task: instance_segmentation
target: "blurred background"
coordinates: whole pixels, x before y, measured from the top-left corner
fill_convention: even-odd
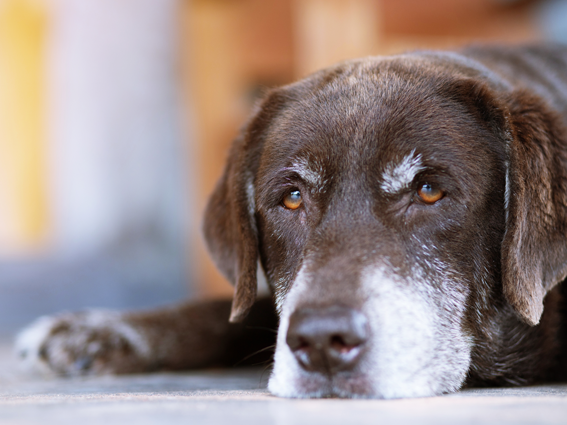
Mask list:
[[[512,43],[548,39],[567,42],[567,1],[453,0],[0,0],[0,335],[8,335],[38,315],[88,307],[121,308],[147,308],[188,298],[230,296],[233,290],[215,270],[206,253],[200,231],[201,216],[207,198],[221,172],[227,148],[257,98],[267,86],[282,85],[338,60],[362,56],[390,54],[418,48],[449,48],[472,42],[499,42]]]

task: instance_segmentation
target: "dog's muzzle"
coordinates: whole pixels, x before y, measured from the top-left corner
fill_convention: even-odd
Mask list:
[[[295,311],[291,316],[286,338],[287,343],[301,367],[307,371],[323,373],[329,375],[342,371],[350,371],[355,367],[364,352],[369,333],[367,319],[363,314],[351,308],[340,306],[332,306],[323,308],[301,308]]]

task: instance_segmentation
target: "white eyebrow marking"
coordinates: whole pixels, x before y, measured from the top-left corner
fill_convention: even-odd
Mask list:
[[[322,168],[320,164],[314,163],[309,163],[307,159],[301,158],[296,160],[293,164],[293,168],[302,179],[311,185],[317,188],[321,189],[324,183],[322,176],[323,172]]]
[[[421,162],[421,154],[415,156],[415,149],[410,154],[403,158],[399,164],[395,166],[392,164],[386,168],[383,174],[383,181],[381,187],[385,192],[391,193],[395,193],[409,186],[415,177],[417,173],[424,169],[424,168]]]

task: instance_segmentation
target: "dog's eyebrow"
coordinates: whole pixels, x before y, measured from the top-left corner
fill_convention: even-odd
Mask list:
[[[411,184],[417,173],[424,169],[421,160],[422,158],[421,154],[415,156],[415,149],[410,154],[404,157],[397,165],[391,164],[385,169],[382,177],[383,181],[381,187],[385,192],[393,194],[407,187]]]
[[[318,164],[314,162],[310,162],[305,158],[296,158],[292,164],[291,170],[296,172],[303,180],[312,186],[320,188],[324,184],[323,177],[323,172],[322,167]]]

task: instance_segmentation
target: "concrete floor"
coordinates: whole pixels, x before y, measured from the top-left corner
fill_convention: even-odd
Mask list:
[[[567,384],[519,388],[471,390],[441,397],[403,400],[286,400],[270,396],[265,389],[268,374],[259,369],[222,371],[214,370],[186,373],[169,373],[81,379],[43,379],[27,376],[18,371],[8,344],[0,344],[0,425],[42,424],[107,425],[135,423],[137,425],[179,423],[198,424],[223,424],[238,425],[251,423],[284,425],[319,424],[364,424],[391,423],[398,424],[567,424]]]

